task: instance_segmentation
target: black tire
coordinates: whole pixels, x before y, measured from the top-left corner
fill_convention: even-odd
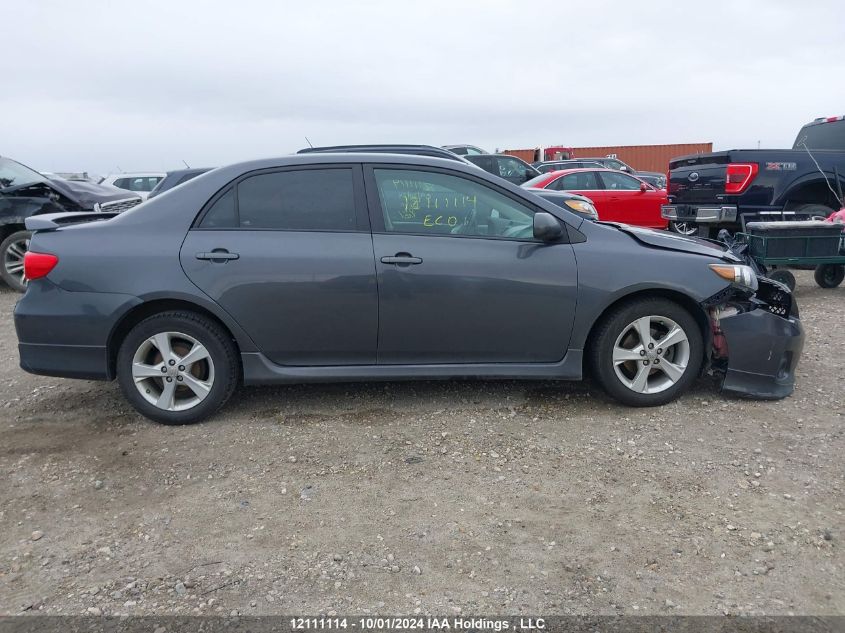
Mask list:
[[[31,236],[31,232],[24,230],[19,230],[6,237],[0,244],[0,278],[13,289],[19,292],[25,292],[27,284],[23,274],[23,261],[21,251],[26,252]]]
[[[817,267],[814,274],[814,278],[817,284],[823,288],[830,289],[838,287],[845,278],[845,265],[839,264],[824,264]]]
[[[142,321],[133,328],[121,343],[117,358],[117,377],[124,395],[137,411],[146,417],[165,425],[180,425],[197,423],[213,415],[229,400],[239,380],[240,369],[236,347],[230,336],[217,323],[202,315],[188,311],[171,311],[157,314]],[[166,365],[167,374],[145,377],[137,385],[133,372],[136,355],[147,357],[140,362],[158,369]],[[165,378],[170,378],[173,407],[187,407],[180,410],[169,410],[158,406],[146,398],[164,397]],[[152,342],[154,336],[169,332],[165,345],[173,351],[175,363],[164,362],[158,346]],[[188,358],[187,353],[198,343],[208,351],[208,358],[183,365],[178,362],[178,358]],[[201,399],[187,386],[189,382],[208,387]],[[199,400],[191,405],[193,399]]]
[[[689,388],[699,375],[703,360],[703,340],[700,327],[696,320],[686,309],[674,302],[660,298],[645,298],[631,301],[614,309],[602,319],[592,337],[588,355],[593,374],[608,394],[623,404],[640,407],[663,405],[673,400]],[[650,316],[654,327],[651,331],[656,344],[665,339],[666,332],[656,331],[662,328],[660,319],[676,324],[685,334],[688,347],[678,352],[679,347],[672,345],[661,358],[666,361],[672,353],[671,361],[678,360],[677,366],[682,364],[681,354],[686,355],[686,365],[677,380],[671,381],[665,372],[655,364],[649,366],[646,379],[647,386],[655,379],[655,388],[659,388],[662,381],[670,380],[671,384],[655,392],[645,393],[633,390],[631,386],[625,384],[617,373],[614,352],[618,339],[633,331],[628,329],[639,319]],[[648,357],[618,365],[623,376],[629,370],[639,376],[642,361],[645,365]],[[648,353],[655,354],[661,347],[657,347]]]
[[[788,269],[775,269],[770,271],[767,275],[768,278],[778,282],[782,283],[788,287],[790,291],[794,291],[796,286],[796,278]]]

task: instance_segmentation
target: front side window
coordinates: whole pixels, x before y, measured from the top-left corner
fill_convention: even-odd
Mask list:
[[[374,169],[374,173],[383,215],[385,228],[389,232],[423,234],[493,237],[516,239],[531,239],[533,235],[533,210],[526,206],[482,184],[465,178],[434,172],[406,170]]]
[[[620,172],[601,172],[601,178],[604,184],[604,189],[613,190],[640,190],[641,182],[637,179]]]
[[[499,175],[504,178],[510,178],[525,179],[528,173],[528,171],[525,165],[516,159],[512,158],[498,158]]]
[[[246,178],[237,184],[237,207],[240,227],[247,229],[322,230],[331,231],[355,230],[356,224],[352,169],[309,169],[260,174]]]
[[[554,182],[551,188],[562,191],[581,190],[596,190],[601,188],[598,183],[595,172],[589,171],[585,172],[577,172],[568,174],[563,176]]]

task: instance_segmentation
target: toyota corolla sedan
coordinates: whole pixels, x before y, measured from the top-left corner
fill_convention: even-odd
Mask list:
[[[722,373],[724,390],[768,399],[790,395],[804,336],[792,295],[781,285],[759,277],[720,245],[672,234],[591,221],[494,176],[458,162],[423,156],[343,153],[299,155],[220,167],[123,214],[55,214],[30,217],[26,226],[34,233],[25,264],[29,288],[15,310],[21,367],[33,374],[118,381],[125,396],[142,415],[166,424],[194,423],[215,414],[240,384],[473,377],[578,380],[589,371],[612,397],[630,406],[662,405],[682,394],[705,369]]]

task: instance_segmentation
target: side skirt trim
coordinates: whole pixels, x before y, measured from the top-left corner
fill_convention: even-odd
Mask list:
[[[300,366],[284,366],[273,363],[260,353],[241,353],[244,385],[254,385],[288,383],[414,380],[430,380],[456,378],[471,378],[549,380],[581,380],[583,351],[570,349],[562,361],[555,363],[448,364],[426,365],[375,365],[306,367]]]

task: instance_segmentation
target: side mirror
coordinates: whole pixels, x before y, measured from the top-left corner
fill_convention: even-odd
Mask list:
[[[534,214],[533,223],[533,232],[534,238],[546,242],[552,242],[561,239],[563,235],[563,230],[558,219],[549,213],[545,212],[538,212]]]
[[[640,190],[641,192],[645,192],[649,191],[649,188],[647,184],[643,182],[640,185]]]

